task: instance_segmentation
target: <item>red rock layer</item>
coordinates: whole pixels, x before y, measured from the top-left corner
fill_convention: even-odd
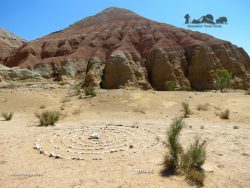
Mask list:
[[[224,68],[232,72],[239,83],[241,87],[246,87],[249,83],[250,61],[249,57],[243,49],[233,45],[229,42],[217,39],[209,35],[180,28],[146,19],[134,13],[127,10],[116,8],[109,8],[94,16],[79,21],[63,30],[55,32],[34,41],[27,43],[18,49],[5,61],[5,65],[12,67],[14,66],[27,67],[35,70],[45,77],[52,77],[65,74],[74,77],[78,76],[88,84],[100,85],[101,87],[110,89],[131,86],[147,89],[152,87],[159,90],[164,90],[164,81],[171,80],[176,82],[179,89],[207,89],[211,88],[213,79],[215,78],[215,69]]]

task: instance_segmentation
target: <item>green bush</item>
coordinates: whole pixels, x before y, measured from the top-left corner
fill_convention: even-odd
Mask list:
[[[189,104],[185,102],[182,102],[183,113],[183,117],[186,118],[191,114],[191,111],[189,107]]]
[[[176,171],[179,165],[180,154],[183,152],[183,149],[180,143],[179,144],[179,139],[180,133],[183,128],[185,124],[181,118],[178,118],[174,120],[170,126],[170,128],[167,132],[167,143],[166,145],[169,150],[169,155],[166,155],[164,160],[165,168],[168,171],[176,172],[174,171]]]
[[[190,145],[189,149],[182,155],[181,160],[181,165],[182,167],[185,171],[190,169],[191,168],[196,168],[200,169],[203,164],[204,164],[206,157],[206,141],[202,141],[201,143],[200,139],[196,138],[195,142],[194,143]]]
[[[42,114],[35,114],[36,116],[40,121],[40,126],[44,126],[55,125],[55,124],[59,119],[61,115],[60,112],[54,111],[46,111],[44,112],[40,113]]]
[[[221,112],[220,114],[220,118],[223,119],[229,119],[229,115],[230,113],[229,109],[225,109],[227,110]]]
[[[172,123],[168,131],[167,132],[167,140],[166,145],[169,151],[167,155],[165,156],[164,161],[164,167],[163,173],[168,175],[173,174],[176,172],[183,174],[185,174],[187,179],[190,180],[196,184],[200,185],[204,185],[203,184],[205,178],[205,175],[203,171],[202,166],[205,162],[206,158],[206,141],[202,141],[198,138],[195,139],[194,143],[190,145],[188,149],[184,152],[183,148],[180,143],[179,140],[180,135],[181,131],[185,125],[185,124],[181,118],[176,118]]]
[[[95,87],[90,85],[91,86],[88,86],[84,87],[84,88],[85,95],[89,96],[87,95],[94,97],[92,96],[96,96],[96,92]]]
[[[10,121],[13,117],[13,112],[4,112],[0,115],[6,120],[4,121]]]
[[[232,78],[232,73],[229,72],[225,69],[218,69],[216,72],[216,77],[217,77],[215,81],[214,79],[213,85],[216,90],[220,90],[222,93],[224,89],[229,88],[231,87],[231,83],[233,76]]]
[[[164,83],[164,87],[166,91],[174,91],[176,87],[176,85],[175,81],[167,81]]]

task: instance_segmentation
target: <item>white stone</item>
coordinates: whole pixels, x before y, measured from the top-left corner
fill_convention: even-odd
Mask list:
[[[99,139],[100,137],[99,133],[94,132],[94,133],[91,134],[89,138],[90,139]]]
[[[34,147],[34,148],[39,150],[41,147],[40,145],[36,143]]]

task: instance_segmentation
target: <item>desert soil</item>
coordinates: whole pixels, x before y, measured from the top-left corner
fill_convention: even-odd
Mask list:
[[[88,97],[80,99],[76,96],[71,96],[72,91],[66,86],[61,86],[54,84],[21,84],[18,88],[0,89],[0,112],[14,112],[14,118],[10,121],[0,120],[0,187],[106,187],[111,188],[144,187],[157,188],[194,187],[185,181],[185,176],[177,176],[165,177],[161,176],[163,158],[167,150],[164,145],[167,130],[173,118],[182,116],[181,105],[182,100],[188,102],[192,111],[190,117],[184,119],[186,125],[181,136],[181,141],[186,148],[196,136],[207,139],[207,159],[204,167],[206,174],[205,187],[218,187],[229,188],[250,187],[250,142],[249,138],[250,132],[250,96],[239,90],[222,93],[212,91],[204,92],[186,92],[182,91],[166,92],[130,90],[98,90],[97,96],[92,98]],[[74,160],[56,159],[41,154],[33,148],[35,142],[40,136],[63,130],[85,126],[107,126],[110,125],[136,126],[151,130],[159,136],[159,143],[145,150],[132,154],[110,158],[108,154],[101,160]],[[38,127],[39,122],[34,113],[46,110],[58,110],[63,114],[63,118],[55,126],[43,127]],[[217,113],[226,108],[230,109],[230,120],[221,120]],[[196,110],[197,104],[209,104],[207,111],[200,111]],[[152,173],[137,173],[135,169],[152,169]],[[41,176],[31,176],[37,173]]]

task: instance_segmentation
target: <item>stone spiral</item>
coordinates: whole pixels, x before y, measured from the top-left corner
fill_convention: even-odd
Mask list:
[[[133,154],[147,149],[157,144],[160,138],[151,130],[145,128],[141,128],[137,126],[111,125],[103,126],[82,126],[81,128],[75,129],[72,128],[53,132],[47,135],[44,135],[35,142],[34,148],[40,151],[41,154],[44,154],[50,157],[59,158],[70,160],[101,160],[107,158],[113,158],[120,157]],[[90,139],[90,135],[97,132],[100,137],[97,139]]]

